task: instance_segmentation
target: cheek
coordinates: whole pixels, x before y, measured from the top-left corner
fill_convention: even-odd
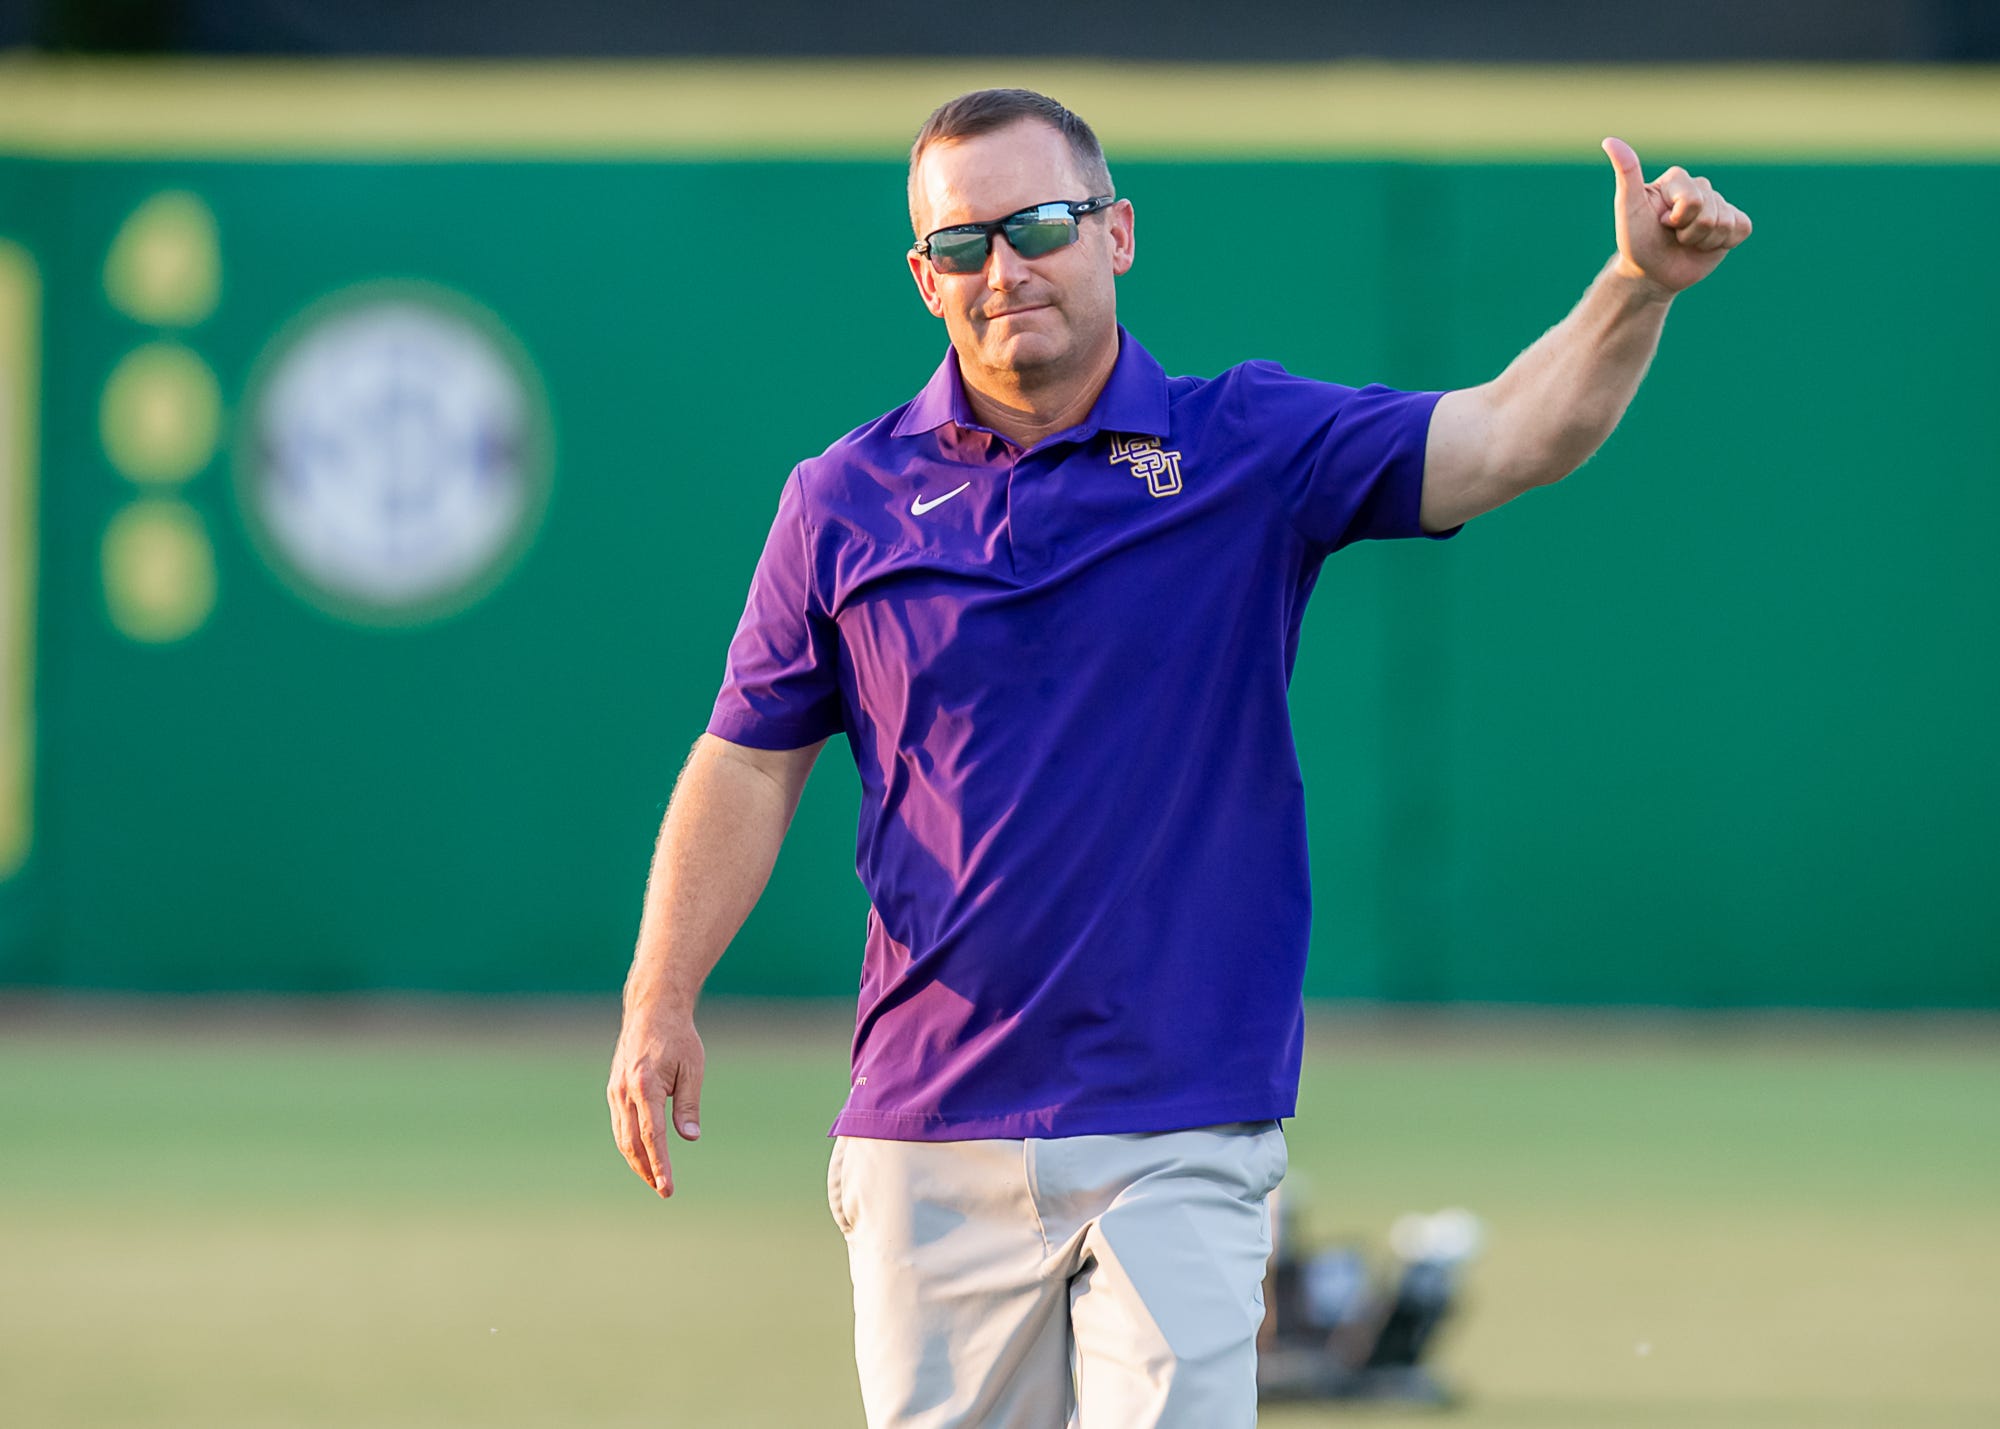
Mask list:
[[[982,285],[976,282],[967,282],[965,275],[952,275],[939,280],[938,290],[939,302],[946,311],[961,314],[971,310],[982,298]]]
[[[1096,314],[1110,307],[1113,291],[1109,275],[1092,272],[1081,276],[1069,288],[1065,308],[1077,314]]]
[[[972,316],[952,298],[947,297],[943,303],[940,315],[944,322],[949,336],[958,343],[976,340],[980,333]]]

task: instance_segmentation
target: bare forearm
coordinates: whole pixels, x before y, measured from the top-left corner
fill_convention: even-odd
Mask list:
[[[633,964],[625,986],[626,1008],[691,1013],[703,983],[763,891],[795,809],[804,771],[794,781],[763,770],[706,736],[695,747],[679,779],[656,843]]]
[[[1521,354],[1490,386],[1492,434],[1502,464],[1525,487],[1553,482],[1579,467],[1599,448],[1624,415],[1656,351],[1672,297],[1641,277],[1627,276],[1613,258],[1568,316]]]
[[[627,1163],[664,1198],[674,1192],[665,1106],[670,1097],[675,1131],[690,1142],[700,1135],[699,1101],[706,1057],[692,1017],[701,986],[762,892],[820,745],[779,751],[749,749],[705,734],[697,742],[679,779],[656,845],[634,959],[625,987],[624,1014],[606,1091],[615,1139]]]
[[[1569,474],[1593,454],[1622,418],[1657,349],[1671,296],[1642,277],[1628,276],[1615,258],[1597,277],[1570,313],[1515,359],[1497,378],[1480,386],[1446,393],[1436,408],[1429,433],[1421,519],[1424,530],[1443,531]]]

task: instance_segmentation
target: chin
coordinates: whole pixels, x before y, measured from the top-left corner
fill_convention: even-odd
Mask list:
[[[981,352],[990,365],[1020,371],[1027,371],[1060,366],[1070,355],[1068,344],[1050,335],[1035,333],[1023,333],[987,343]]]

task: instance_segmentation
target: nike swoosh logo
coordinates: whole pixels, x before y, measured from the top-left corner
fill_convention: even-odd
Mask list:
[[[969,480],[952,491],[928,501],[920,497],[914,498],[910,509],[912,514],[920,516],[949,500],[970,487]]]

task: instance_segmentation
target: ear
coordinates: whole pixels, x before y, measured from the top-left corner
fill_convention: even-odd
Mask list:
[[[938,295],[936,274],[927,259],[912,251],[906,255],[912,276],[927,308],[934,317],[943,318],[943,305]]]
[[[1107,211],[1107,227],[1112,241],[1112,267],[1115,275],[1122,275],[1129,271],[1135,259],[1135,213],[1130,201],[1121,199]]]

